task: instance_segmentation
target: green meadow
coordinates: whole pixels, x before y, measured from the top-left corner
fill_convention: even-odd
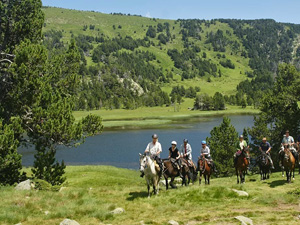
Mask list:
[[[246,176],[246,183],[242,185],[237,185],[235,176],[223,178],[213,178],[210,185],[200,185],[196,183],[187,187],[178,186],[178,189],[171,189],[166,191],[164,186],[160,186],[160,194],[147,199],[147,191],[145,180],[139,177],[139,171],[117,168],[109,166],[68,166],[66,172],[67,181],[60,192],[42,191],[17,191],[12,187],[0,187],[0,195],[1,199],[0,224],[4,225],[22,223],[22,225],[49,225],[58,224],[66,218],[73,219],[83,225],[107,224],[120,225],[140,225],[142,220],[145,224],[154,224],[161,225],[168,224],[168,220],[174,220],[181,224],[241,224],[234,217],[241,215],[251,218],[254,224],[285,224],[290,225],[299,224],[299,215],[300,177],[297,175],[295,180],[291,184],[287,183],[280,173],[274,173],[268,181],[260,181],[260,175],[252,175]],[[246,191],[250,197],[240,197],[230,189],[232,188]],[[118,207],[125,209],[125,213],[113,215],[109,212]]]

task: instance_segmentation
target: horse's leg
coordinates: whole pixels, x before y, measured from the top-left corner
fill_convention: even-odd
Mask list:
[[[237,184],[239,184],[239,176],[238,169],[236,167],[236,172],[237,180]]]
[[[241,169],[240,174],[240,182],[241,184],[245,182],[244,181],[243,171]]]
[[[295,180],[295,168],[293,168],[293,180]]]
[[[165,176],[166,189],[167,191],[168,189],[168,178]]]
[[[201,185],[202,173],[200,170],[199,179],[199,185]]]
[[[147,186],[148,190],[148,198],[150,198],[150,186],[148,182]]]
[[[207,184],[207,176],[208,175],[204,174],[205,184]]]
[[[207,177],[208,181],[208,185],[210,185],[210,174],[208,174]]]
[[[177,188],[175,184],[174,186],[174,181],[175,177],[171,177],[170,186],[173,188]]]

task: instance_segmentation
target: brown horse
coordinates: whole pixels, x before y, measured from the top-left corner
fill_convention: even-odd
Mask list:
[[[171,179],[170,183],[169,183],[172,188],[177,188],[175,184],[174,183],[175,177],[180,176],[178,168],[175,168],[173,165],[172,161],[169,159],[165,159],[163,160],[164,168],[163,175],[165,179],[166,185],[166,190],[168,190],[168,180],[169,176]],[[183,177],[182,182],[182,186],[183,184],[187,185],[186,178],[189,172],[189,170],[188,166],[184,163],[182,163],[182,173]]]
[[[197,167],[200,172],[199,179],[199,185],[201,184],[202,174],[204,175],[205,183],[209,185],[210,183],[210,177],[212,173],[212,169],[211,168],[208,164],[207,160],[205,159],[204,154],[202,157],[198,157]]]
[[[187,165],[188,165],[189,170],[188,177],[188,183],[189,185],[191,180],[192,182],[193,184],[196,181],[197,177],[197,170],[195,165],[193,161],[192,160],[188,161],[187,159],[183,158],[181,158],[182,162]]]
[[[289,148],[285,147],[284,152],[284,156],[283,163],[284,169],[286,172],[287,182],[291,183],[291,179],[294,169],[295,171],[295,159]]]
[[[234,166],[235,166],[236,173],[237,179],[237,184],[241,183],[245,183],[245,176],[247,171],[248,165],[249,167],[249,162],[247,158],[250,158],[249,152],[248,148],[244,148],[241,153],[238,157],[236,162]],[[240,177],[240,182],[239,179],[239,175]]]

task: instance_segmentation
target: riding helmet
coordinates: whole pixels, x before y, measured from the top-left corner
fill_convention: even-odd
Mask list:
[[[188,143],[188,139],[184,139],[183,141],[184,143]]]
[[[158,135],[157,134],[153,134],[152,137],[152,138],[157,139],[158,137]]]
[[[177,145],[177,142],[176,141],[172,141],[171,144],[173,145]]]
[[[203,139],[202,144],[206,144],[206,140],[205,142]]]

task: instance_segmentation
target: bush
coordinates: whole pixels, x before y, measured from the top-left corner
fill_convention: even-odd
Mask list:
[[[52,186],[51,184],[44,180],[40,179],[35,179],[33,180],[34,186],[34,187],[36,190],[47,191],[52,191],[56,192],[60,190],[60,186],[58,185],[56,185]]]

